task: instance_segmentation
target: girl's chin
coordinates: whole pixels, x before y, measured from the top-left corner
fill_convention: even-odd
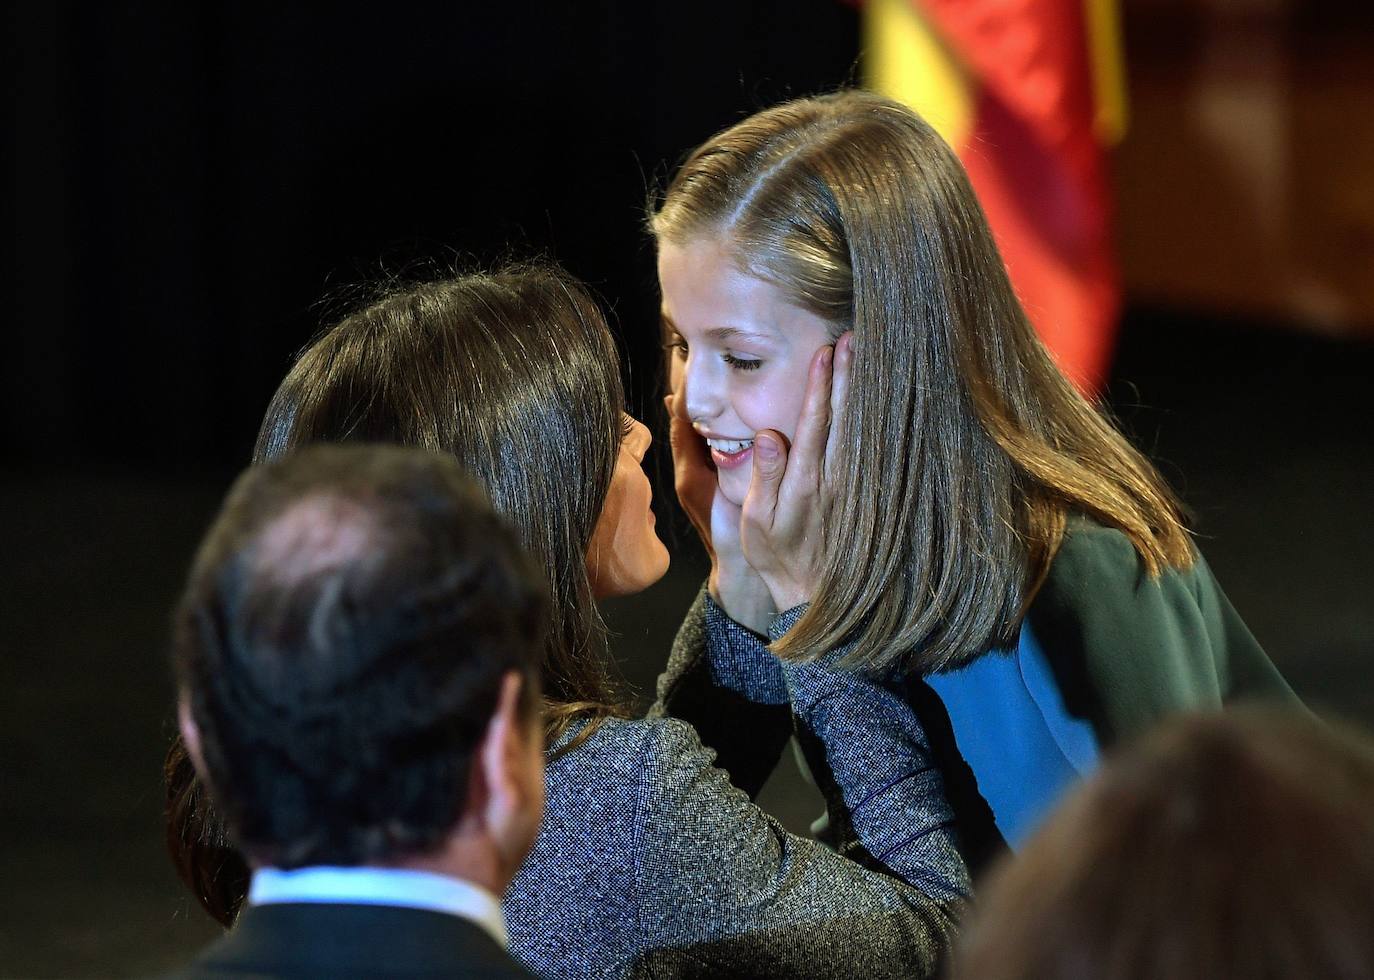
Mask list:
[[[719,484],[722,496],[728,501],[736,506],[742,506],[748,491],[750,473],[746,470],[742,479],[734,473],[718,473]]]

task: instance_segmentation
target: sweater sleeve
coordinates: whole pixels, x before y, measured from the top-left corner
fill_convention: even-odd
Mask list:
[[[754,799],[772,772],[792,732],[792,716],[786,684],[779,664],[766,647],[767,640],[733,621],[710,598],[704,585],[692,604],[674,642],[665,671],[658,677],[655,702],[647,712],[650,718],[676,717],[693,725],[703,742],[717,753],[716,765],[728,773],[733,783]]]
[[[838,667],[850,650],[846,645],[813,660],[781,662],[792,704],[798,737],[827,806],[827,836],[841,853],[873,859],[911,881],[904,869],[925,875],[921,882],[928,892],[944,898],[968,897],[971,889],[954,830],[955,816],[944,795],[943,779],[918,715],[898,692],[851,667]],[[775,642],[792,629],[806,611],[804,604],[782,613],[770,624],[769,637]]]
[[[867,761],[879,764],[866,788],[858,786],[852,822],[867,853],[887,855],[886,869],[871,868],[808,839],[789,834],[711,766],[711,754],[685,725],[662,725],[644,761],[635,867],[643,947],[632,974],[688,976],[933,977],[950,942],[954,916],[967,892],[966,873],[950,843],[951,865],[940,847],[912,847],[905,839],[944,820],[945,804],[922,747],[893,738],[894,762],[875,746]],[[801,682],[817,701],[807,712],[828,717],[890,710],[885,698],[807,678]],[[949,839],[948,829],[928,829],[925,840]],[[824,721],[818,727],[839,737],[842,726]]]
[[[1167,715],[1182,711],[1215,708],[1237,697],[1254,696],[1293,700],[1293,695],[1225,597],[1202,556],[1187,570],[1167,569],[1157,577],[1150,578],[1128,538],[1117,530],[1084,524],[1068,535],[1029,614],[1071,712],[1092,719],[1104,745],[1136,736]]]

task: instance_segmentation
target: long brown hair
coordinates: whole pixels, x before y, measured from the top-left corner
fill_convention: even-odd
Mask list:
[[[1003,863],[980,889],[980,905],[956,954],[954,976],[971,980],[1062,980],[1087,976],[1104,980],[1208,980],[1220,977],[1374,977],[1374,743],[1366,733],[1295,711],[1244,706],[1226,711],[1174,719],[1124,751],[1063,803],[1020,853]]]
[[[674,176],[649,224],[656,239],[680,244],[711,236],[730,244],[742,270],[783,288],[792,302],[855,336],[850,394],[833,494],[826,504],[827,550],[815,599],[798,625],[774,649],[781,655],[805,656],[854,641],[853,661],[879,669],[938,670],[960,665],[988,649],[1013,644],[1022,617],[1059,547],[1070,511],[1080,511],[1128,535],[1149,575],[1195,559],[1173,495],[1157,472],[1059,372],[1022,311],[963,167],[934,130],[908,108],[873,94],[849,91],[783,104],[750,117],[697,147]]]

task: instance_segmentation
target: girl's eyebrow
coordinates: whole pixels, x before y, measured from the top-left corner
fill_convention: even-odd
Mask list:
[[[766,334],[742,330],[734,327],[715,327],[706,330],[704,334],[706,338],[719,344],[726,344],[738,340],[758,340],[765,341],[770,339]]]
[[[750,340],[767,341],[771,339],[767,334],[745,330],[735,327],[721,326],[707,329],[703,333],[704,339],[719,344],[726,344],[738,340]],[[673,321],[665,314],[661,312],[661,319],[664,329],[668,332],[681,335]]]

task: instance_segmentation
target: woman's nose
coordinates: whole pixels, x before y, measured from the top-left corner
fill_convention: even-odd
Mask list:
[[[652,442],[652,436],[649,429],[639,420],[631,418],[631,426],[626,441],[632,454],[638,461],[642,462]]]

